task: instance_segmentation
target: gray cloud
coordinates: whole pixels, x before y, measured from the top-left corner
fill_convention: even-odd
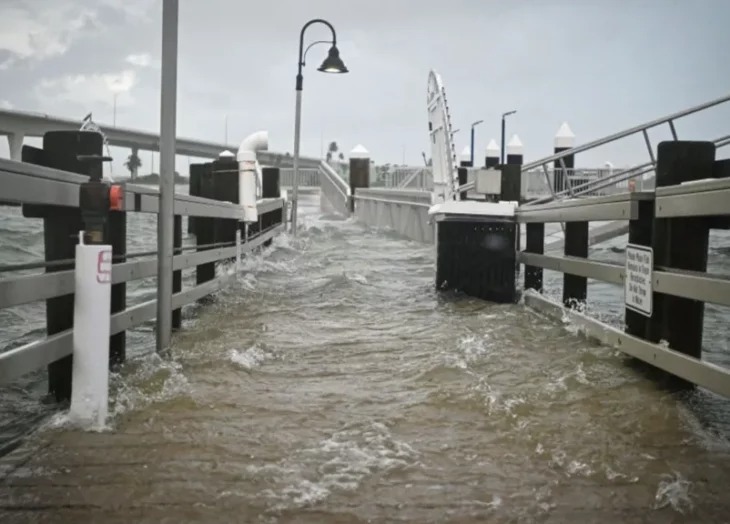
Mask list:
[[[485,119],[477,131],[477,157],[482,156],[489,138],[499,139],[499,116],[507,109],[519,110],[509,121],[508,133],[519,133],[528,160],[551,153],[553,137],[561,123],[568,120],[580,143],[726,93],[730,80],[724,57],[730,43],[725,21],[730,19],[730,3],[720,0],[687,3],[662,0],[585,1],[571,0],[532,1],[438,0],[371,2],[368,6],[342,0],[283,0],[257,3],[210,0],[180,3],[178,133],[182,136],[222,141],[226,116],[232,142],[257,129],[269,129],[272,150],[292,151],[294,87],[299,30],[308,18],[323,17],[335,23],[341,55],[352,72],[339,76],[318,74],[316,68],[328,49],[318,45],[310,51],[304,79],[302,146],[305,153],[318,156],[322,141],[336,140],[345,151],[362,142],[378,162],[402,162],[421,164],[421,151],[428,151],[425,100],[426,79],[432,67],[443,76],[448,95],[459,151],[467,142],[470,122]],[[113,116],[113,77],[129,81],[117,98],[117,123],[156,131],[159,127],[159,69],[148,66],[159,62],[161,13],[160,0],[18,0],[0,5],[0,20],[13,20],[12,34],[0,36],[0,63],[11,62],[0,74],[3,98],[18,108],[79,117],[92,110],[97,121],[110,122]],[[608,159],[618,166],[645,160],[644,144],[640,138],[578,157],[581,165],[600,165]],[[680,136],[695,139],[715,138],[726,132],[730,111],[723,109],[707,117],[698,117],[677,123]],[[305,40],[328,38],[326,29],[314,25]],[[669,134],[664,130],[651,134],[655,142]],[[179,159],[178,169],[185,170],[187,159]],[[113,154],[121,158],[129,152],[118,151]]]

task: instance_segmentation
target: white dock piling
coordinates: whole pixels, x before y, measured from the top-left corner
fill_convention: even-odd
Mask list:
[[[74,422],[86,425],[103,426],[106,420],[108,408],[109,363],[110,311],[112,264],[112,248],[108,245],[88,245],[83,243],[83,231],[79,236],[80,240],[75,252],[75,290],[74,311],[72,391],[69,418]]]

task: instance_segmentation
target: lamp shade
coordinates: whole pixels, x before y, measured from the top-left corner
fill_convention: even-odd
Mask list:
[[[348,71],[347,67],[344,64],[339,55],[339,51],[334,44],[329,50],[328,57],[324,60],[322,65],[317,69],[322,72],[333,73],[347,73]]]

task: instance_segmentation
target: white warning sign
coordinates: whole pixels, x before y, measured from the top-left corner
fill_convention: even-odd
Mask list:
[[[651,248],[633,244],[628,244],[626,251],[625,282],[625,306],[630,309],[646,316],[651,317],[652,313],[652,286],[653,252]]]

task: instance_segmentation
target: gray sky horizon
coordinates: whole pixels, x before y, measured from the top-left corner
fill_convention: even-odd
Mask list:
[[[311,48],[304,72],[302,154],[316,157],[333,140],[346,155],[356,144],[363,144],[377,163],[423,165],[422,152],[430,157],[425,99],[428,74],[432,68],[442,76],[450,106],[457,153],[468,143],[470,123],[484,119],[476,131],[475,157],[482,160],[488,140],[499,139],[501,113],[517,109],[508,120],[507,140],[516,132],[524,144],[526,162],[551,154],[556,130],[567,120],[580,144],[620,130],[730,93],[730,68],[725,57],[730,46],[730,2],[721,0],[672,1],[668,0],[559,0],[502,2],[487,0],[353,2],[346,0],[287,0],[260,2],[180,1],[177,134],[181,137],[223,142],[227,117],[229,143],[236,143],[255,130],[268,129],[271,151],[293,152],[294,86],[300,26],[312,18],[327,18],[336,28],[341,56],[351,72],[345,75],[326,75],[315,71],[327,51],[326,45]],[[96,122],[111,124],[115,92],[117,100],[116,125],[159,132],[161,20],[161,0],[0,0],[0,107],[79,118],[91,111]],[[577,165],[599,167],[609,160],[618,167],[648,160],[641,136],[579,156]],[[723,106],[702,116],[690,117],[677,123],[679,138],[705,140],[727,135],[730,108]],[[314,26],[306,33],[306,43],[330,37],[324,26]],[[129,151],[113,148],[114,172],[120,174]],[[653,144],[669,137],[668,129],[651,132]],[[150,171],[150,153],[142,153],[142,174]],[[177,157],[178,171],[187,173],[187,158]],[[8,157],[7,140],[0,138],[0,155]]]

